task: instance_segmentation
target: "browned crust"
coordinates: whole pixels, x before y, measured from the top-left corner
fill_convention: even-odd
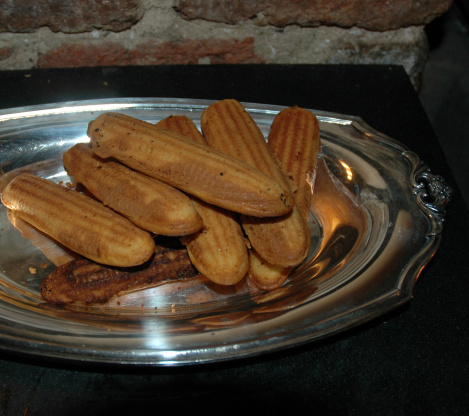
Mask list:
[[[185,249],[158,245],[154,255],[149,262],[143,266],[125,269],[108,267],[83,259],[74,260],[55,269],[43,282],[41,286],[41,292],[43,299],[50,303],[59,304],[79,303],[84,304],[102,304],[107,302],[112,298],[118,295],[139,290],[146,289],[179,280],[190,279],[196,277],[198,273],[191,263]]]

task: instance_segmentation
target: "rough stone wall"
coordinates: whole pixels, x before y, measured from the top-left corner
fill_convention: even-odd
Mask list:
[[[425,25],[449,9],[453,0],[245,0],[0,0],[0,70],[63,67],[125,65],[251,63],[337,63],[402,64],[416,85],[427,57],[427,42],[424,30]]]

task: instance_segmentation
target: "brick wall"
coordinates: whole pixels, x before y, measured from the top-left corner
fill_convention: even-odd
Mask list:
[[[126,65],[247,63],[393,63],[402,64],[416,84],[427,58],[427,42],[424,31],[425,25],[449,9],[453,0],[286,0],[282,1],[254,0],[35,0],[0,0],[0,70],[60,67]]]

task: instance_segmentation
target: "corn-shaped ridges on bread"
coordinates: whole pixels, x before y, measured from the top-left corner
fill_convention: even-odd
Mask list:
[[[65,153],[63,157],[64,166],[75,182],[81,183],[95,197],[105,205],[120,213],[140,227],[153,233],[168,236],[180,236],[194,233],[202,228],[202,219],[193,206],[188,196],[171,186],[160,181],[135,171],[124,165],[112,159],[103,159],[93,153],[88,145],[82,143],[74,146]]]
[[[285,214],[291,211],[294,203],[290,190],[277,183],[275,179],[244,162],[206,145],[198,143],[179,134],[122,114],[114,113],[106,113],[89,123],[88,134],[91,140],[93,152],[104,158],[113,157],[136,170],[158,179],[214,205],[240,213],[263,217],[271,217]]]
[[[234,285],[243,279],[247,273],[249,262],[245,238],[236,215],[232,212],[206,203],[196,198],[192,198],[194,206],[203,219],[204,226],[201,231],[181,238],[182,243],[186,246],[190,259],[196,268],[205,276],[213,282],[224,285]],[[197,142],[204,144],[206,141],[193,121],[186,116],[171,116],[157,123],[160,127],[177,132]]]
[[[91,198],[59,184],[27,173],[22,173],[13,179],[4,190],[2,196],[2,203],[8,208],[15,211],[19,218],[27,222],[71,250],[96,262],[108,265],[127,267],[139,265],[147,261],[153,255],[155,248],[155,243],[149,232],[141,229],[119,214],[106,207],[101,203]]]
[[[319,124],[316,116],[309,110],[299,107],[291,107],[283,110],[276,115],[271,126],[268,138],[268,146],[279,161],[283,169],[294,183],[294,192],[295,202],[300,212],[307,222],[309,220],[310,206],[311,202],[312,188],[313,187],[320,144],[320,137]]]
[[[244,161],[272,177],[284,187],[289,188],[288,179],[268,148],[264,137],[253,119],[239,102],[231,99],[214,102],[202,113],[201,122],[202,131],[209,145]],[[291,212],[285,215],[274,218],[256,218],[246,215],[242,216],[241,222],[252,246],[262,259],[270,263],[286,267],[293,267],[301,263],[308,253],[310,242],[310,237],[307,225],[295,205]]]

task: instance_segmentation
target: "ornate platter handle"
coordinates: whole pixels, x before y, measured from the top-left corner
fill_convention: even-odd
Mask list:
[[[408,159],[412,166],[411,185],[419,207],[430,217],[433,218],[434,222],[438,226],[435,232],[441,232],[441,224],[446,214],[446,206],[450,200],[452,195],[452,191],[451,187],[447,185],[445,180],[442,176],[432,173],[428,166],[420,160],[420,159],[413,151],[407,151],[402,154]]]

